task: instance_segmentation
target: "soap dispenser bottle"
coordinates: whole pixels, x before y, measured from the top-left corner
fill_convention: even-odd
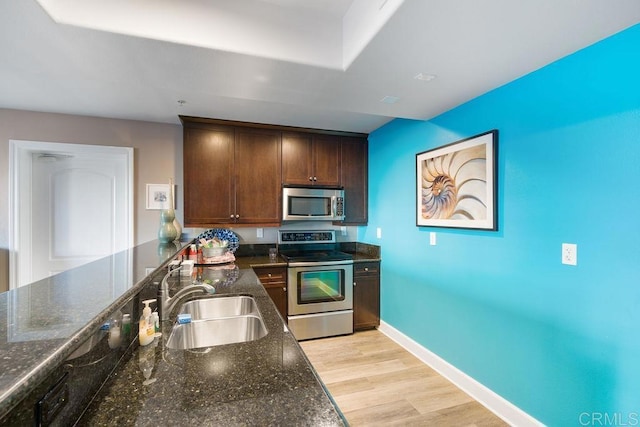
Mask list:
[[[145,304],[142,315],[139,322],[139,342],[141,346],[145,346],[153,342],[155,335],[155,329],[153,320],[152,316],[152,312],[149,304],[156,301],[155,299],[151,299],[147,300],[143,300],[143,304]]]

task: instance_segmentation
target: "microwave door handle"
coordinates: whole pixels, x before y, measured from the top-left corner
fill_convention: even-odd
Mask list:
[[[332,217],[335,218],[337,213],[337,198],[336,196],[332,196],[332,203],[331,201],[332,209]]]

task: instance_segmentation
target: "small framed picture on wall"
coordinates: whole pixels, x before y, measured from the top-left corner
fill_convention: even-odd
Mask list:
[[[171,208],[169,199],[170,195],[170,184],[146,184],[146,210],[161,210]],[[174,210],[176,206],[176,187],[174,184],[173,193],[174,196],[173,205]]]

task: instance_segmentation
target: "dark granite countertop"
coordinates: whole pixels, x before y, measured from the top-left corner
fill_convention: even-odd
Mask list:
[[[288,331],[273,304],[250,267],[287,265],[282,259],[271,261],[266,254],[249,245],[241,245],[236,263],[237,281],[218,287],[217,294],[242,293],[254,295],[269,331],[266,337],[253,342],[211,348],[206,352],[168,350],[163,345],[172,325],[165,322],[163,338],[153,347],[138,347],[136,341],[128,350],[123,346],[124,358],[83,418],[85,424],[142,424],[177,422],[200,425],[213,424],[296,424],[341,425],[343,420],[295,339]],[[136,301],[141,291],[154,296],[151,280],[181,249],[182,244],[162,244],[152,241],[9,292],[0,293],[0,419],[35,392],[37,386],[49,380],[74,351],[85,344],[110,317],[113,312]],[[379,247],[348,242],[341,249],[354,255],[354,262],[377,261],[380,256]],[[140,364],[154,360],[153,384],[144,385]],[[140,308],[133,306],[132,321],[136,323]]]
[[[131,299],[145,283],[150,272],[162,266],[181,248],[181,244],[161,244],[157,241],[151,241],[73,269],[7,292],[0,293],[0,358],[2,365],[0,372],[0,419],[27,396],[29,392],[66,360],[68,356],[98,329],[108,319],[109,313]]]
[[[239,269],[232,273],[237,278],[234,282],[216,286],[216,295],[251,295],[255,299],[268,331],[266,336],[255,341],[193,350],[175,350],[167,348],[165,344],[174,324],[171,320],[163,322],[163,335],[146,347],[138,347],[127,361],[120,366],[107,382],[80,421],[80,425],[242,425],[306,425],[323,426],[344,425],[343,419],[319,380],[298,343],[285,326],[274,305],[250,266],[267,265],[286,265],[279,262],[269,262],[268,257],[244,257],[238,259]],[[153,363],[151,382],[146,383],[140,366],[145,363]]]
[[[270,267],[279,266],[286,267],[286,262],[279,256],[276,261],[271,261],[268,256],[268,247],[272,245],[256,245],[246,248],[240,247],[241,256],[237,258],[236,262],[241,268],[246,267]],[[339,243],[339,250],[352,254],[354,263],[363,262],[376,262],[381,260],[380,255],[380,246],[366,244],[355,242]]]

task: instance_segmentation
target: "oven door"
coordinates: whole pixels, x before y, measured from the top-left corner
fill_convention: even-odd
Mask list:
[[[288,315],[309,314],[353,309],[353,266],[352,261],[340,261],[335,264],[320,264],[316,263],[290,264],[288,271]]]

